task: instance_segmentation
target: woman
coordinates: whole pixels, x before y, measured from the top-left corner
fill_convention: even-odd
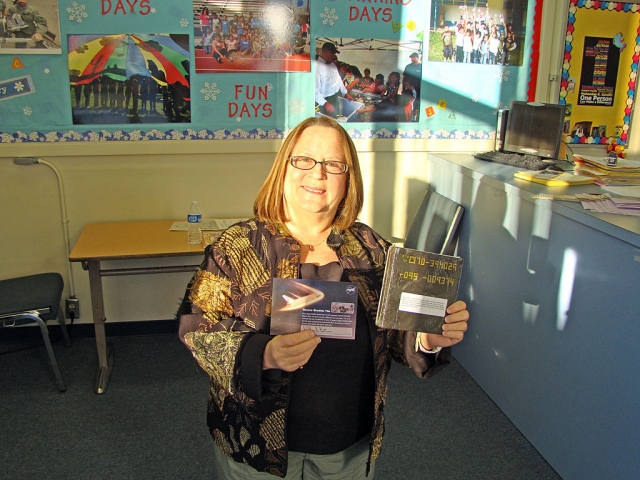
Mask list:
[[[374,82],[374,80],[370,75],[370,69],[366,67],[363,71],[364,74],[357,84],[357,88],[362,91],[366,91]]]
[[[204,35],[204,30],[210,27],[211,23],[210,15],[207,7],[203,7],[199,16],[200,25],[201,31]]]
[[[449,305],[443,336],[378,329],[374,324],[388,243],[366,225],[355,222],[363,204],[363,187],[356,150],[348,134],[334,119],[324,117],[304,119],[284,140],[270,172],[254,203],[255,218],[228,228],[206,252],[205,261],[193,277],[178,313],[181,338],[211,378],[208,423],[214,441],[218,478],[272,478],[268,475],[300,479],[307,468],[318,469],[320,478],[332,472],[336,478],[365,478],[380,452],[383,430],[383,408],[391,358],[407,364],[421,377],[430,376],[449,361],[449,347],[463,339],[468,315],[464,301]],[[278,277],[346,281],[358,284],[358,301],[355,340],[321,339],[309,330],[270,337],[272,279]]]

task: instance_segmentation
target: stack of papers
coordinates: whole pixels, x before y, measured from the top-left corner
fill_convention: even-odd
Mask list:
[[[640,161],[618,158],[615,165],[608,165],[609,158],[605,157],[595,157],[580,155],[573,155],[573,158],[576,163],[575,169],[576,173],[592,177],[599,185],[640,185]]]
[[[588,210],[601,213],[610,213],[626,215],[640,216],[640,199],[621,198],[613,197],[612,198],[596,200],[586,200],[581,202],[583,207]]]
[[[590,184],[594,183],[595,179],[589,176],[576,175],[571,173],[546,170],[540,171],[525,171],[515,172],[513,177],[533,182],[543,184],[549,186],[564,186]]]
[[[602,189],[615,195],[625,197],[630,197],[640,199],[640,184],[635,186],[603,186]]]

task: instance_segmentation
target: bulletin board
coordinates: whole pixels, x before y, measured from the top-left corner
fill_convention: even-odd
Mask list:
[[[636,91],[636,81],[640,51],[640,8],[637,4],[588,0],[570,0],[560,95],[560,103],[565,105],[565,117],[564,132],[567,143],[586,144],[609,144],[613,142],[623,145],[627,145],[632,110]]]
[[[317,56],[326,42],[335,44],[340,62],[370,70],[372,79],[379,73],[387,83],[396,71],[404,87],[405,71],[415,56],[421,65],[420,80],[414,89],[412,108],[399,109],[396,119],[375,116],[367,95],[359,95],[357,108],[337,118],[353,138],[486,139],[494,137],[497,111],[513,101],[533,98],[533,31],[541,3],[534,0],[446,0],[400,0],[394,1],[322,0],[170,1],[160,0],[28,0],[28,7],[41,11],[47,22],[42,37],[16,38],[26,28],[16,21],[11,25],[15,30],[0,41],[0,143],[171,140],[279,139],[304,118],[320,114],[315,98]],[[262,52],[215,59],[204,33],[220,24],[224,15],[231,26],[235,15],[244,16],[244,28],[262,42]],[[495,32],[499,42],[488,43],[483,55],[482,36]],[[453,55],[447,56],[447,32],[451,32]],[[289,33],[276,32],[283,24],[292,26]],[[481,35],[476,49],[471,50],[478,31]],[[302,44],[298,37],[305,37],[303,50],[291,51]],[[271,34],[256,34],[271,28]]]

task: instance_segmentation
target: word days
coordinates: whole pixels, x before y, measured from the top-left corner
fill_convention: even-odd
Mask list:
[[[110,13],[117,14],[122,14],[126,15],[127,13],[132,14],[138,13],[142,15],[150,14],[151,8],[149,4],[149,0],[101,0],[102,6],[102,14],[105,15]]]
[[[243,116],[252,117],[256,117],[261,116],[268,119],[272,114],[272,103],[261,101],[268,101],[268,87],[259,87],[239,84],[235,86],[235,99],[240,102],[229,102],[228,107],[228,113],[229,117],[235,117],[242,118]]]
[[[391,7],[363,6],[350,5],[349,10],[349,21],[360,21],[377,22],[381,21],[387,23],[392,21],[393,15]],[[405,6],[409,4],[412,0],[374,0],[373,3],[392,5],[398,5]],[[368,4],[373,2],[370,0],[355,0],[358,2],[363,1],[367,1]]]

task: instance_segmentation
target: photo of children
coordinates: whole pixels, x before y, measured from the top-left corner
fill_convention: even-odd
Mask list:
[[[185,34],[113,34],[109,35],[68,35],[68,55],[70,99],[74,124],[160,123],[191,123],[191,118],[189,69],[190,59],[188,50],[189,36]]]
[[[58,4],[57,0],[0,0],[0,54],[61,54]]]
[[[335,118],[340,122],[417,122],[420,114],[420,89],[422,81],[422,42],[377,39],[341,38],[317,38],[315,46],[316,54],[316,77],[315,94],[316,116],[328,115]]]
[[[525,37],[528,0],[514,0],[510,2],[494,2],[490,0],[474,1],[472,5],[459,6],[454,2],[447,2],[443,0],[433,0],[433,10],[435,14],[432,18],[432,23],[430,31],[428,61],[437,61],[491,65],[523,65],[523,49]]]
[[[196,73],[255,72],[310,72],[309,17],[309,2],[299,1],[293,7],[283,3],[261,1],[241,1],[230,4],[226,2],[193,0],[194,24],[194,54]]]

